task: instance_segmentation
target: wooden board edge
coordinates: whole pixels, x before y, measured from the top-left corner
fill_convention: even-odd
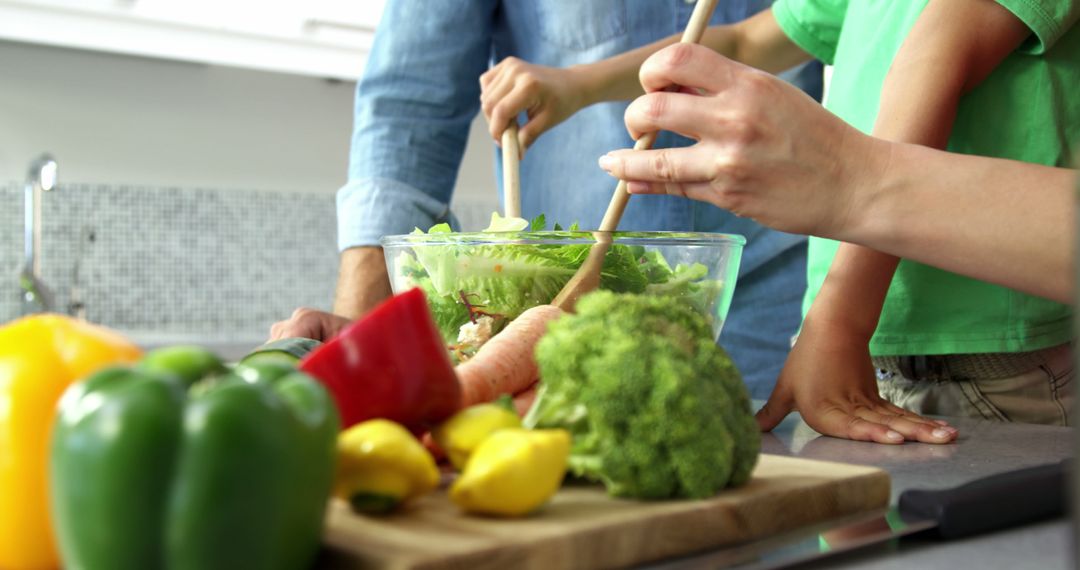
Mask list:
[[[710,514],[717,524],[724,522],[745,528],[745,532],[729,538],[716,535],[681,536],[677,537],[658,535],[652,527],[665,525],[665,521],[687,516],[685,512],[665,513],[629,526],[592,529],[572,535],[542,537],[528,543],[510,544],[467,552],[430,556],[419,555],[408,559],[398,559],[391,565],[387,559],[371,560],[379,569],[396,568],[412,570],[493,570],[507,568],[530,570],[584,570],[627,567],[677,557],[699,554],[713,549],[739,545],[799,528],[882,509],[890,503],[891,481],[887,472],[879,468],[836,463],[844,468],[864,472],[842,481],[832,481],[821,487],[816,509],[794,509],[789,517],[748,517],[744,513],[718,510]],[[598,561],[581,554],[590,552],[593,544],[601,542],[617,545]],[[773,507],[777,500],[760,497],[744,503],[743,509]],[[525,556],[538,550],[550,553],[541,559]],[[869,499],[854,501],[844,499],[860,493]],[[805,500],[805,493],[793,489],[790,494]],[[776,524],[762,524],[770,519]]]

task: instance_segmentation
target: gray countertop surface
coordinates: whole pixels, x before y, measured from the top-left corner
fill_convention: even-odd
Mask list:
[[[912,443],[896,446],[844,440],[820,436],[794,414],[771,433],[763,434],[763,453],[876,466],[889,471],[892,481],[892,500],[894,504],[900,493],[907,489],[952,487],[988,475],[1058,461],[1073,455],[1073,430],[1069,428],[1018,424],[1007,424],[965,419],[948,419],[961,432],[958,442],[946,446]],[[1059,519],[966,539],[943,541],[919,535],[798,566],[802,568],[838,568],[923,570],[941,568],[1017,569],[1026,568],[1045,570],[1072,568],[1071,544],[1072,527],[1068,519]],[[706,554],[653,566],[657,570],[667,568],[711,568],[719,565]]]

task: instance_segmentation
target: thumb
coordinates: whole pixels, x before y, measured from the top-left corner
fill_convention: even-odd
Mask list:
[[[269,337],[266,342],[271,342],[283,338],[281,331],[285,326],[285,322],[276,322],[271,325]]]
[[[549,123],[549,113],[545,110],[529,118],[528,122],[520,128],[518,134],[519,146],[522,153],[534,143],[539,136],[552,126]]]
[[[793,400],[789,390],[785,389],[781,384],[778,384],[762,408],[757,412],[755,417],[760,430],[764,432],[771,431],[789,415],[794,407]]]
[[[533,132],[535,129],[529,127],[534,124],[531,122],[520,129],[518,137],[519,146],[522,156],[535,140],[536,136]]]
[[[328,341],[353,322],[351,320],[337,315],[327,314],[318,324],[311,327],[314,334],[309,337],[322,342]]]

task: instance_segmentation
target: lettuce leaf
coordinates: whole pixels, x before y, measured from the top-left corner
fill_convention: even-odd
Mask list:
[[[437,324],[448,344],[455,343],[460,326],[481,314],[491,315],[502,323],[513,319],[532,306],[551,302],[576,272],[588,256],[592,244],[564,245],[522,242],[495,245],[485,244],[455,243],[453,233],[446,223],[431,228],[427,234],[448,234],[446,243],[415,246],[408,260],[399,260],[396,270],[425,291]],[[615,244],[608,250],[601,272],[600,288],[617,292],[647,293],[683,297],[705,312],[715,299],[720,282],[706,282],[707,269],[703,264],[679,265],[673,270],[658,250],[646,251],[644,247]],[[504,222],[525,223],[534,231],[546,225],[543,216],[539,216],[530,223],[520,218],[502,218],[495,214],[492,219],[493,228]],[[418,229],[414,233],[425,233]]]
[[[430,277],[433,289],[439,296],[464,296],[473,307],[480,308],[485,312],[512,319],[528,308],[551,301],[573,275],[577,267],[557,250],[548,250],[532,245],[448,245],[441,246],[421,246],[413,250]]]
[[[706,279],[709,269],[701,263],[687,264],[678,264],[666,281],[658,283],[651,283],[646,288],[646,293],[654,295],[661,295],[679,298],[691,305],[694,309],[712,319],[714,310],[713,306],[717,300],[722,287],[722,281]]]
[[[641,257],[641,269],[649,284],[655,284],[664,283],[671,279],[673,271],[667,261],[659,251],[655,250],[651,250],[645,252]]]
[[[525,230],[530,227],[530,222],[522,218],[516,217],[502,217],[497,212],[493,212],[489,226],[481,231],[486,232],[513,232]]]

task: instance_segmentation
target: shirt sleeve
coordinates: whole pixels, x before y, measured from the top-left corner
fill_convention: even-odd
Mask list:
[[[1011,12],[1032,31],[1033,36],[1020,47],[1022,52],[1038,55],[1046,52],[1080,20],[1080,0],[997,0],[997,2]]]
[[[815,58],[827,64],[833,64],[836,50],[847,9],[847,0],[777,0],[772,7],[774,17],[784,33],[797,45]]]
[[[471,122],[479,108],[479,77],[489,66],[497,0],[471,0],[467,2],[429,2],[422,0],[399,0],[388,2],[356,93],[354,123],[349,162],[348,182],[338,192],[338,248],[376,245],[381,237],[447,221],[449,204]]]
[[[447,201],[395,180],[383,178],[369,178],[358,180],[352,180],[339,190],[337,196],[338,246],[341,251],[353,247],[379,245],[380,237],[408,233],[417,228],[425,230],[437,223],[450,222],[456,227],[456,221],[451,219]]]

